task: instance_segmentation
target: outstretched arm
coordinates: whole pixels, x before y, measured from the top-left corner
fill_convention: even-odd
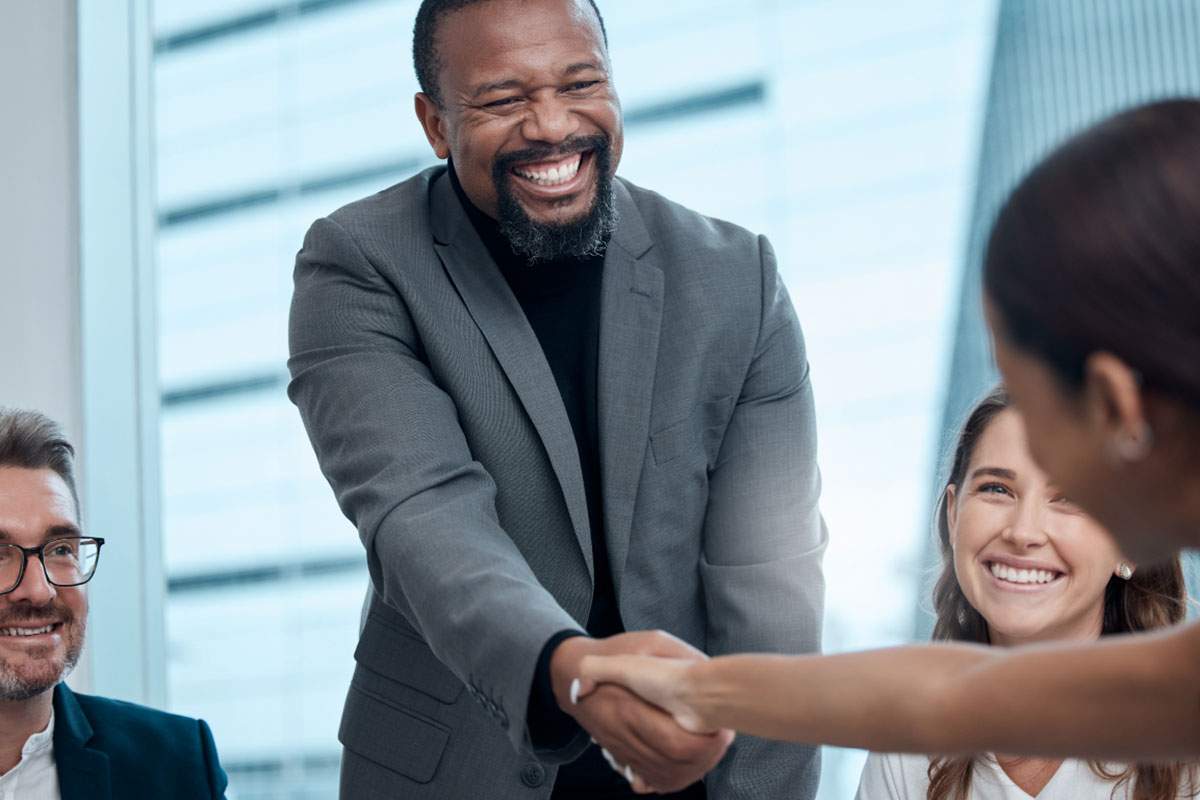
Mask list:
[[[906,647],[822,657],[757,655],[728,656],[697,664],[630,657],[584,659],[580,666],[583,695],[597,682],[619,682],[667,710],[690,729],[728,728],[769,738],[896,752],[959,754],[994,751],[1028,755],[1111,758],[1123,760],[1194,757],[1200,754],[1200,627],[1193,625],[1162,633],[1116,637],[1095,644],[1041,646],[1008,650],[953,644]]]

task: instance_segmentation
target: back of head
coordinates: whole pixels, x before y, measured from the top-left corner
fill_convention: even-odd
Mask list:
[[[1048,363],[1069,387],[1082,383],[1086,358],[1095,351],[1111,352],[1139,372],[1147,387],[1200,407],[1200,99],[1178,99],[1158,102],[1126,111],[1089,128],[1055,151],[1023,180],[1000,212],[989,242],[984,274],[985,292],[1000,314],[1012,343]]]
[[[36,411],[0,408],[0,468],[9,467],[28,469],[50,469],[60,477],[70,490],[78,512],[79,501],[74,472],[74,449],[60,426],[50,418]]]

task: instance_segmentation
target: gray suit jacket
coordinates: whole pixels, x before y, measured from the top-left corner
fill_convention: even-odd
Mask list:
[[[439,166],[314,222],[297,257],[290,327],[290,396],[300,411],[323,472],[366,548],[372,583],[340,733],[344,749],[342,794],[351,798],[547,798],[558,765],[577,756],[588,742],[583,731],[561,751],[533,752],[525,717],[537,657],[552,633],[584,625],[593,588],[589,519],[573,431],[539,342]],[[618,224],[606,254],[602,282],[598,413],[607,542],[622,620],[628,630],[662,628],[713,655],[743,651],[810,652],[819,649],[825,531],[819,512],[813,405],[801,333],[767,241],[620,180],[615,183]],[[740,737],[708,782],[710,798],[811,798],[818,779],[818,755],[810,748]]]

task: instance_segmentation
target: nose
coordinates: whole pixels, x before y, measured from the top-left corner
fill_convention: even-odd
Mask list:
[[[30,556],[27,562],[25,570],[20,582],[12,591],[5,595],[1,596],[10,602],[25,602],[39,606],[50,602],[57,594],[56,588],[48,581],[41,563],[35,556]]]
[[[562,98],[555,95],[547,97],[538,97],[531,102],[522,124],[522,135],[526,140],[554,145],[561,143],[571,137],[579,129],[579,120],[572,111],[569,104]]]
[[[1003,540],[1021,549],[1028,549],[1043,546],[1049,538],[1045,532],[1043,515],[1044,505],[1039,502],[1023,501],[1018,503],[1010,520],[1002,535]]]

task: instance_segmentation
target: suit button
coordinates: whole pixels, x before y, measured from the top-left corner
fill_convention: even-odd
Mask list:
[[[546,774],[544,769],[541,765],[534,763],[529,763],[522,768],[520,776],[522,783],[528,787],[533,788],[540,787],[545,781]]]

